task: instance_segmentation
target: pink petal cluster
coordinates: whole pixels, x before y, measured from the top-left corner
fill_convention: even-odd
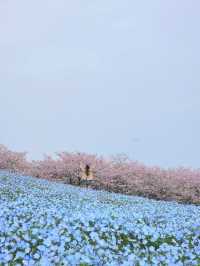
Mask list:
[[[26,152],[15,152],[11,151],[6,147],[5,146],[0,144],[0,169],[4,169],[14,171],[18,171],[22,172],[26,169],[27,169],[28,164],[29,164],[26,158]]]

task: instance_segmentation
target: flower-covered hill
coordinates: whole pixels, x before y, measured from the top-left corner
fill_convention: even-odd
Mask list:
[[[99,265],[122,265],[126,266],[153,265],[200,265],[200,207],[192,205],[183,205],[173,202],[167,202],[150,200],[139,197],[128,196],[106,192],[80,188],[40,179],[1,172],[0,177],[0,265],[40,265],[44,266],[53,265]]]
[[[63,152],[55,153],[53,156],[47,155],[41,160],[29,161],[25,152],[15,152],[0,144],[0,170],[7,170],[27,175],[56,181],[61,180],[66,184],[84,186],[85,184],[84,180],[89,180],[93,182],[89,184],[91,188],[129,195],[133,195],[142,196],[155,199],[164,200],[169,200],[184,203],[200,204],[200,169],[187,168],[183,167],[165,169],[157,166],[151,167],[137,161],[133,161],[123,154],[114,156],[107,158],[93,154],[82,153],[78,152]]]

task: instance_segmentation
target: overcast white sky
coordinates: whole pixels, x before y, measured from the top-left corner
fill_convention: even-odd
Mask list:
[[[150,165],[159,165],[167,167],[183,165],[184,166],[200,167],[200,14],[200,0],[174,0],[133,1],[101,0],[70,1],[66,0],[36,0],[32,1],[22,0],[0,0],[0,142],[17,151],[28,150],[34,159],[41,158],[42,154],[59,150],[80,151],[107,155],[125,152],[132,158]]]

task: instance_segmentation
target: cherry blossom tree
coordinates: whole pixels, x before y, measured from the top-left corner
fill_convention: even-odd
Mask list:
[[[137,161],[132,161],[125,154],[120,154],[107,158],[100,156],[76,152],[62,152],[56,153],[54,157],[47,155],[45,155],[43,160],[33,161],[27,161],[25,152],[17,152],[11,151],[3,145],[0,145],[0,169],[4,169],[19,172],[37,177],[49,179],[60,179],[67,183],[72,184],[81,185],[84,178],[88,177],[83,175],[87,165],[92,173],[93,181],[90,186],[99,189],[105,189],[111,191],[146,196],[159,199],[173,199],[186,202],[200,203],[200,169],[185,168],[183,167],[164,169],[157,166],[149,167]]]

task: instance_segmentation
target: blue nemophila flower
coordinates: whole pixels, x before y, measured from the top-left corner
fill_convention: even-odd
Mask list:
[[[25,255],[25,253],[20,251],[17,251],[16,256],[15,254],[16,259],[23,258]]]

